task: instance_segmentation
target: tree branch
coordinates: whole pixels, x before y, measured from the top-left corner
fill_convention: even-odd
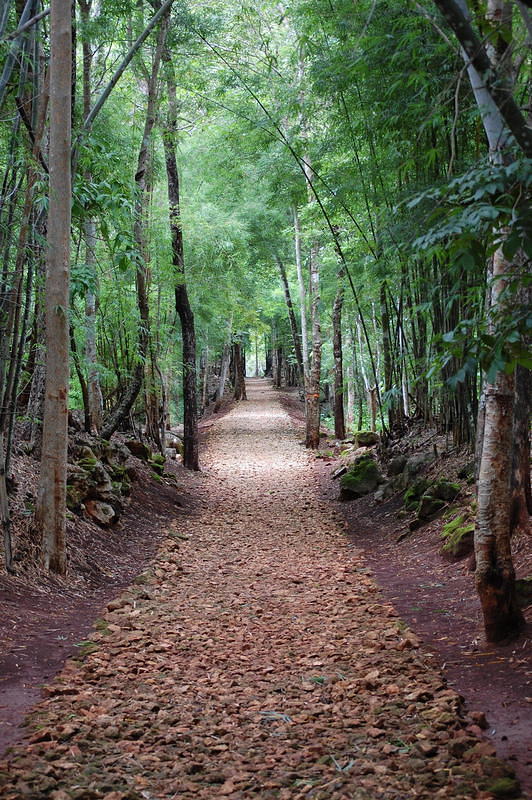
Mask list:
[[[455,0],[434,0],[434,2],[454,32],[463,50],[478,73],[487,91],[523,153],[528,157],[532,159],[532,131],[510,91],[504,85],[496,71],[493,67],[485,50],[471,24]]]

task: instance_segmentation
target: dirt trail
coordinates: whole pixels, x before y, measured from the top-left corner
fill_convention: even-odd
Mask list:
[[[321,498],[297,435],[267,381],[249,381],[248,398],[212,427],[204,460],[205,473],[191,477],[202,506],[191,521],[175,521],[153,566],[105,610],[81,660],[68,662],[32,716],[32,734],[0,763],[0,793],[4,800],[27,797],[34,799],[183,800],[190,798],[328,798],[357,800],[423,798],[488,798],[487,786],[511,779],[475,726],[461,718],[457,694],[447,687],[388,602],[384,601],[360,553],[346,540],[340,515]]]

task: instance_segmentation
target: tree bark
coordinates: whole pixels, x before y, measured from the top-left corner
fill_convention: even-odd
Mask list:
[[[240,342],[235,342],[233,345],[233,356],[235,375],[234,399],[238,401],[243,400],[247,400],[245,381],[244,363],[242,353],[242,348]]]
[[[304,381],[307,377],[309,363],[308,348],[307,312],[306,311],[306,291],[302,265],[301,250],[301,232],[298,212],[296,207],[293,208],[295,247],[296,265],[298,282],[300,306],[301,338],[301,343]]]
[[[168,97],[168,114],[167,127],[163,136],[168,189],[170,224],[172,243],[172,260],[175,272],[175,306],[180,320],[183,349],[183,394],[184,416],[184,449],[183,464],[186,469],[199,470],[199,443],[196,378],[197,369],[196,362],[196,340],[194,316],[189,300],[185,272],[183,237],[180,213],[180,182],[175,153],[177,133],[177,105],[172,63],[166,52],[165,59],[168,75],[167,83]]]
[[[515,637],[524,627],[524,618],[517,604],[515,592],[515,574],[512,561],[510,537],[511,525],[511,495],[513,412],[515,385],[514,375],[499,371],[493,383],[487,383],[484,392],[485,399],[484,426],[477,492],[478,508],[475,533],[476,585],[482,608],[487,641],[500,641]],[[493,256],[493,282],[491,292],[491,309],[499,312],[504,302],[501,298],[510,277],[509,266],[500,247]]]
[[[71,87],[72,37],[71,0],[52,0],[50,30],[50,151],[49,159],[50,187],[47,252],[46,299],[46,377],[42,453],[36,516],[36,520],[42,534],[42,555],[45,568],[60,574],[65,574],[67,565],[66,552],[66,482],[68,427],[69,345],[69,326],[68,315],[69,293],[71,201]]]
[[[523,153],[529,158],[532,158],[532,130],[524,117],[509,88],[492,62],[469,20],[465,1],[445,0],[433,0],[453,30],[465,55],[464,61],[471,63],[468,71],[474,92],[478,86],[485,97],[479,107],[486,128],[485,119],[493,116],[494,108],[510,130]],[[473,69],[477,76],[472,78]]]
[[[337,280],[338,281],[337,290],[333,306],[332,316],[333,338],[334,380],[334,415],[335,437],[341,440],[345,438],[344,392],[343,362],[342,341],[342,311],[344,299],[343,270],[339,270]]]
[[[98,434],[101,429],[103,422],[103,400],[100,383],[96,341],[97,327],[97,286],[96,263],[96,222],[92,217],[84,221],[83,229],[85,241],[85,261],[87,269],[92,278],[93,286],[86,292],[85,301],[85,358],[87,369],[87,407],[89,432]],[[86,30],[90,19],[92,0],[78,0],[82,22],[85,28],[83,32],[82,51],[83,66],[82,71],[83,101],[83,116],[85,120],[91,112],[92,53]],[[89,184],[93,178],[88,171],[84,177]]]
[[[320,388],[322,343],[319,307],[320,301],[319,256],[317,243],[312,244],[310,258],[310,285],[311,307],[312,341],[312,356],[308,384],[306,392],[306,447],[310,449],[318,449],[320,439]]]
[[[103,438],[109,439],[130,412],[143,385],[145,364],[150,355],[150,320],[147,284],[147,268],[146,264],[147,252],[144,227],[147,198],[147,173],[149,154],[149,146],[156,116],[157,80],[167,32],[168,21],[164,20],[159,30],[148,83],[146,116],[138,158],[135,179],[136,192],[133,215],[133,233],[138,253],[136,276],[137,305],[139,313],[138,346],[140,363],[135,366],[133,375],[119,401],[104,423],[101,433]]]
[[[276,259],[279,269],[284,292],[291,332],[294,345],[294,350],[300,376],[300,385],[304,387],[304,365],[301,344],[297,328],[297,324],[292,301],[286,271],[284,264],[280,258],[276,255]]]
[[[215,400],[218,408],[223,398],[225,392],[225,388],[228,376],[231,359],[231,348],[232,330],[233,316],[232,314],[228,322],[226,343],[225,341],[224,345],[221,360],[219,381],[217,387]]]

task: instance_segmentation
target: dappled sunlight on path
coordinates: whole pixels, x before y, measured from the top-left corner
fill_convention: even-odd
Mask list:
[[[320,500],[309,458],[268,381],[248,381],[248,398],[212,426],[204,459],[205,473],[188,477],[202,506],[193,520],[175,522],[154,566],[108,608],[82,662],[69,662],[33,718],[41,725],[27,745],[19,747],[0,780],[6,800],[28,797],[55,800],[187,800],[191,798],[383,800],[490,797],[480,788],[493,781],[492,751],[459,716],[460,702],[418,647],[418,643],[381,596],[361,556],[344,537],[343,524],[333,506]]]

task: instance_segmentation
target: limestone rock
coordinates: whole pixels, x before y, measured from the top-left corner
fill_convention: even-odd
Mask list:
[[[439,499],[429,494],[425,494],[420,498],[417,515],[420,520],[429,520],[439,512],[445,505],[445,501]]]
[[[434,497],[446,501],[452,501],[460,494],[460,485],[444,479],[437,480],[430,487],[430,494]]]
[[[414,510],[418,505],[421,498],[427,491],[430,483],[425,479],[421,478],[414,482],[406,492],[404,496],[404,505],[407,510]]]
[[[358,431],[355,435],[356,442],[359,447],[365,447],[372,446],[378,444],[379,440],[379,436],[376,432],[370,431]]]
[[[392,496],[395,492],[393,482],[388,482],[380,486],[375,493],[374,498],[377,502],[381,502],[387,499]]]
[[[85,510],[89,517],[99,525],[102,527],[107,527],[117,521],[118,517],[113,506],[108,503],[96,500],[88,500],[85,504]]]
[[[151,452],[148,446],[142,442],[135,440],[128,440],[125,444],[131,454],[140,459],[147,461],[151,457]]]
[[[383,477],[375,460],[371,456],[367,455],[359,458],[357,462],[340,478],[340,500],[347,500],[356,499],[376,490],[381,482],[383,482]]]
[[[394,458],[389,462],[388,467],[388,471],[389,475],[394,476],[398,475],[403,472],[407,462],[407,457],[404,455],[399,455]]]

